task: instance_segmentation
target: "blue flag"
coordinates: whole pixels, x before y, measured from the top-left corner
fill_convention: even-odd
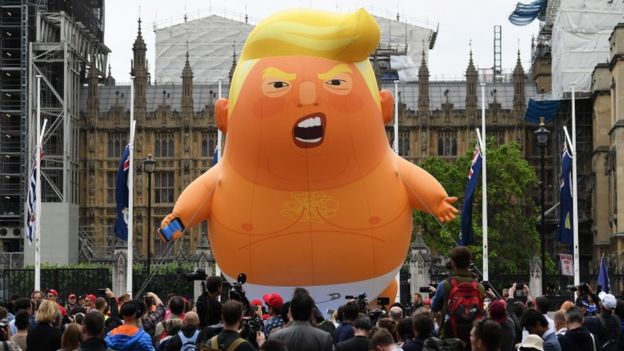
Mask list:
[[[125,148],[119,163],[118,171],[116,177],[116,205],[117,215],[114,230],[115,235],[121,239],[127,242],[128,236],[129,195],[128,176],[130,166],[129,153],[129,144]]]
[[[573,203],[571,187],[572,185],[572,175],[571,171],[572,167],[572,157],[568,151],[565,143],[564,145],[562,155],[562,167],[560,183],[560,233],[559,240],[571,246],[573,243],[573,230],[572,226],[573,214]]]
[[[597,285],[601,285],[602,291],[606,292],[604,293],[609,293],[610,287],[609,288],[609,283],[608,270],[605,258],[603,255],[601,258],[599,269],[599,272],[597,280]]]
[[[461,221],[461,227],[460,240],[459,245],[466,246],[474,242],[474,234],[472,226],[472,214],[474,194],[477,186],[482,164],[482,156],[479,149],[476,145],[475,148],[468,176],[468,181],[466,187],[463,208],[462,206]]]
[[[214,150],[212,159],[211,166],[213,166],[217,164],[219,160],[219,148],[217,145]]]

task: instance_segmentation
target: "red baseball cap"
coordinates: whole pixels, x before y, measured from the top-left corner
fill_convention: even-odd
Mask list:
[[[251,305],[260,306],[264,305],[263,304],[263,302],[259,299],[255,299],[251,301]]]
[[[76,298],[76,295],[72,293],[68,295],[68,298]]]
[[[92,294],[87,294],[89,295],[86,295],[85,299],[91,301],[95,302],[97,298],[96,296]]]
[[[58,292],[54,289],[50,289],[48,292],[48,294],[51,294],[57,297],[59,296]]]
[[[283,304],[283,298],[277,293],[274,292],[269,294],[265,294],[263,297],[264,302],[271,308],[281,308]]]
[[[491,318],[501,324],[505,323],[507,319],[506,305],[504,301],[502,300],[495,300],[490,303],[488,307],[488,311]]]

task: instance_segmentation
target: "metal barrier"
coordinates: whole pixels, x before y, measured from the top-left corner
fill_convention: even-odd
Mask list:
[[[154,273],[153,277],[148,285],[144,290],[144,294],[147,292],[152,292],[159,296],[164,302],[166,299],[168,294],[172,294],[185,297],[191,301],[193,300],[194,286],[193,281],[189,281],[184,278],[182,274],[188,272],[180,272],[180,274],[171,273],[163,274]],[[133,276],[133,291],[136,293],[142,285],[146,276],[145,276],[143,272],[139,273],[135,272]],[[143,296],[135,296],[139,299],[143,298]]]
[[[41,288],[44,290],[54,288],[63,297],[69,293],[82,294],[90,293],[96,294],[99,289],[111,286],[111,271],[106,268],[85,268],[75,269],[54,268],[54,269],[41,269]],[[0,301],[7,301],[12,295],[26,296],[30,296],[34,288],[34,269],[5,269],[0,274]]]

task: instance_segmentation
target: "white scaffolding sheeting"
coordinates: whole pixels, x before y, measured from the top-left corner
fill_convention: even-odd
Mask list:
[[[180,82],[187,48],[189,52],[189,59],[193,72],[195,82],[215,82],[219,80],[227,81],[232,65],[234,50],[238,58],[249,32],[253,29],[253,25],[215,15],[206,17],[155,30],[155,81],[161,84]],[[402,81],[413,81],[417,79],[418,69],[422,60],[422,52],[425,51],[425,61],[428,61],[428,50],[433,33],[432,29],[376,16],[375,17],[381,29],[380,48],[394,51],[399,55],[403,55],[400,67],[391,67],[398,70]]]
[[[206,17],[155,30],[156,39],[155,44],[155,78],[158,83],[180,82],[182,70],[185,63],[185,55],[188,48],[189,54],[189,60],[193,71],[194,81],[199,82],[215,82],[219,80],[227,80],[232,65],[234,51],[239,56],[244,42],[253,26],[246,23],[214,15]]]
[[[379,48],[384,49],[390,49],[395,50],[402,56],[393,56],[391,59],[391,68],[397,70],[401,81],[416,81],[418,76],[418,70],[421,64],[423,50],[425,54],[425,62],[428,62],[428,54],[430,42],[433,34],[433,30],[419,26],[382,17],[374,16],[380,27],[381,33]]]
[[[616,24],[622,21],[624,14],[624,3],[620,1],[588,0],[562,0],[552,31],[552,90],[554,99],[561,99],[565,93],[569,93],[572,82],[576,82],[576,91],[582,93],[590,93],[591,75],[596,64],[609,61],[609,38]]]

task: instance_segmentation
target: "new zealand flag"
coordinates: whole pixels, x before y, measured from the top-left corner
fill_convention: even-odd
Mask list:
[[[466,187],[463,208],[462,206],[461,221],[461,227],[460,240],[459,245],[466,246],[474,242],[474,234],[472,226],[472,214],[474,194],[477,186],[482,165],[482,156],[479,147],[475,146],[474,152],[470,169],[468,175],[468,181]]]
[[[129,144],[125,148],[120,161],[116,179],[116,203],[117,215],[114,230],[115,235],[126,242],[128,237],[129,193],[128,180],[128,174],[130,166],[129,153]]]

